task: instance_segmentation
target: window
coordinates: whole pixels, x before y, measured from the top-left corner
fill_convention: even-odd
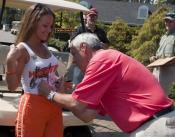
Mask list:
[[[137,19],[146,19],[148,16],[148,10],[149,10],[147,6],[140,6],[138,9],[138,15]]]

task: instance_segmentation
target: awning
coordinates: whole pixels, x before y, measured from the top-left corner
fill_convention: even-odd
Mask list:
[[[147,66],[148,68],[157,67],[168,65],[173,64],[175,64],[175,56],[171,57],[161,58],[156,60]]]
[[[6,0],[6,7],[10,7],[17,8],[25,9],[32,5],[36,3],[41,3],[47,5],[53,10],[57,10],[61,9],[68,10],[77,11],[88,12],[89,10],[89,9],[77,3],[63,0]],[[2,6],[2,4],[0,1],[0,6]]]

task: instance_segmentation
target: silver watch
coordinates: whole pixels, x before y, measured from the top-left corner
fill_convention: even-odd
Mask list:
[[[56,92],[52,90],[51,90],[47,97],[48,100],[53,101],[53,99],[55,95],[57,92]]]

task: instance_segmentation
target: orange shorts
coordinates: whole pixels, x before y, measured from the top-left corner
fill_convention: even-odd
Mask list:
[[[27,93],[23,93],[25,94],[21,96],[19,104],[18,112],[16,120],[16,137],[63,137],[63,125],[62,112],[61,108],[60,108],[53,103],[48,101],[46,98],[38,95],[34,95]]]

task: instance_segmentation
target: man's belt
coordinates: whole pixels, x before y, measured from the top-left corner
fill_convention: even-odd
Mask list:
[[[145,123],[152,120],[157,118],[170,112],[174,110],[174,106],[173,105],[169,107],[163,109],[158,112],[157,112],[151,117],[144,122]]]
[[[155,118],[157,118],[170,112],[174,110],[174,106],[173,105],[171,106],[161,110],[153,115],[152,117]]]

